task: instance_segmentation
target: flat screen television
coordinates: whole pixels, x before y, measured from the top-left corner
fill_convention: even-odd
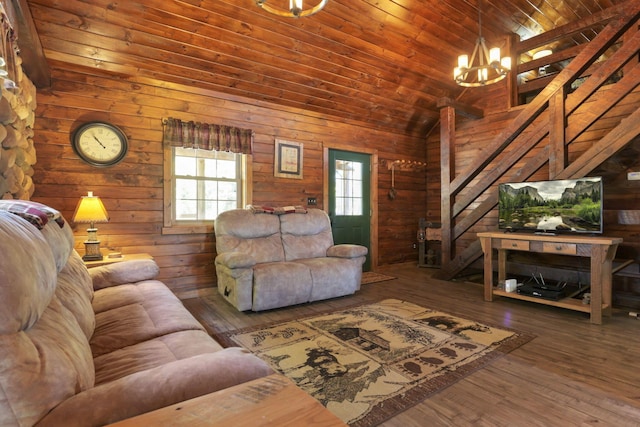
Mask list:
[[[603,186],[601,177],[587,177],[578,179],[556,180],[499,184],[498,190],[499,228],[506,231],[522,232],[526,231],[544,233],[575,233],[598,234],[603,233]]]

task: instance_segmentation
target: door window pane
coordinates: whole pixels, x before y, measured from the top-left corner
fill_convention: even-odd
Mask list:
[[[342,160],[336,160],[335,164],[336,208],[336,215],[347,216],[359,216],[363,214],[363,194],[362,163]]]

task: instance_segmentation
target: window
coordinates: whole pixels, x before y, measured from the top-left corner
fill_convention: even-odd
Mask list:
[[[209,232],[217,215],[224,211],[241,207],[249,203],[247,187],[248,156],[229,152],[176,147],[166,148],[165,163],[165,174],[169,172],[170,179],[165,179],[165,226],[163,234]]]
[[[336,160],[335,167],[335,193],[336,215],[347,216],[359,216],[363,214],[363,178],[362,163],[358,162],[343,160]]]

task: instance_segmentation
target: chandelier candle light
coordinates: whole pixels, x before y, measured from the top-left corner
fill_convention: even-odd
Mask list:
[[[103,259],[100,249],[100,242],[97,238],[97,233],[98,229],[94,226],[96,222],[108,222],[108,214],[102,202],[99,197],[93,195],[93,191],[89,191],[87,196],[82,196],[77,206],[73,216],[74,223],[89,223],[90,225],[87,230],[88,234],[88,239],[84,242],[86,254],[82,257],[84,261],[94,261]]]
[[[460,55],[458,58],[458,66],[454,68],[454,79],[458,85],[465,87],[479,87],[498,82],[504,78],[511,68],[511,59],[509,56],[501,57],[500,48],[487,48],[482,32],[481,10],[479,1],[478,7],[479,35],[469,62],[469,55]],[[478,64],[474,65],[477,58]]]
[[[286,0],[255,0],[256,5],[269,12],[278,16],[298,18],[312,15],[318,12],[324,8],[328,1],[329,0],[320,0],[316,5],[305,10],[303,4],[303,0],[289,0],[289,8],[285,10],[284,6],[272,6],[271,3],[286,3]]]

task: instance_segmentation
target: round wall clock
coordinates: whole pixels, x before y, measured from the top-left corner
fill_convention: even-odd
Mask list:
[[[117,127],[111,124],[103,122],[90,122],[82,125],[75,130],[72,137],[72,146],[74,150],[82,160],[94,166],[103,167],[115,165],[124,158],[128,150],[128,144],[126,135]]]

